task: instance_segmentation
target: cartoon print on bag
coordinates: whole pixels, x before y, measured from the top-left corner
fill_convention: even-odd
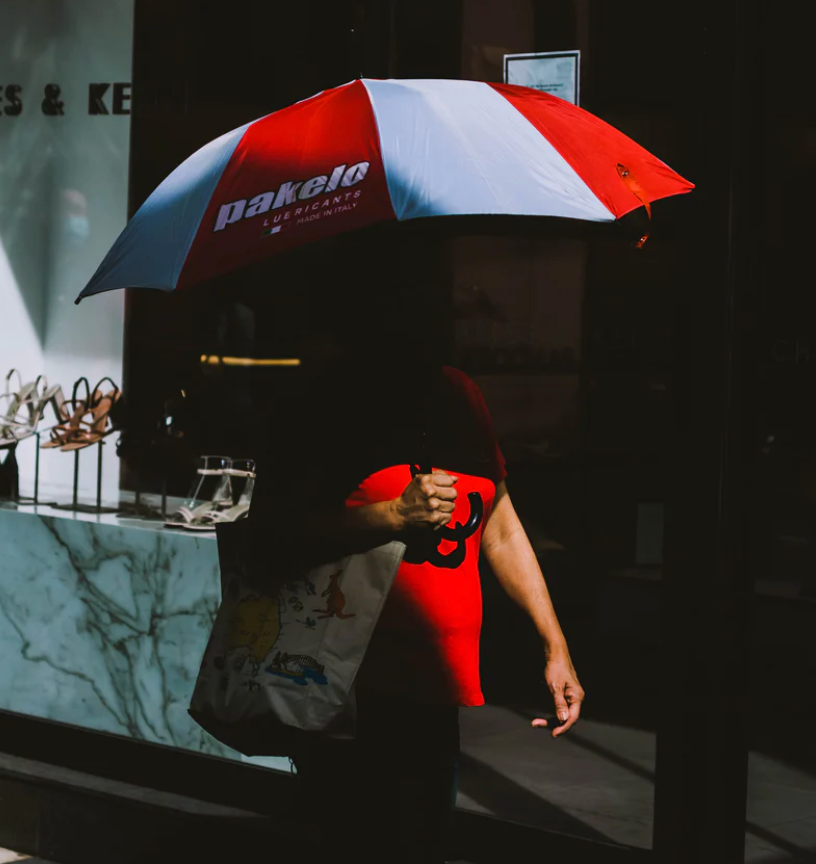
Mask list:
[[[304,606],[300,599],[296,596],[292,596],[289,600],[289,605],[295,612],[299,613],[303,611]]]
[[[276,643],[281,631],[281,613],[279,599],[267,596],[256,596],[246,598],[238,604],[228,638],[228,653],[240,656],[251,663],[252,675],[257,675],[262,664]]]
[[[321,596],[326,597],[326,610],[312,610],[320,618],[336,617],[343,619],[354,617],[357,613],[343,613],[346,602],[346,598],[339,584],[339,578],[344,571],[338,571],[330,576],[329,584],[326,590],[322,592]]]
[[[292,655],[278,651],[266,670],[271,674],[290,679],[304,687],[310,679],[317,684],[326,685],[328,681],[324,674],[325,668],[323,664],[319,664],[315,658],[307,655]]]
[[[414,539],[407,546],[403,560],[407,563],[420,565],[426,563],[445,569],[457,569],[464,563],[466,556],[466,541],[477,532],[484,518],[484,503],[480,493],[473,491],[467,495],[470,509],[468,517],[463,524],[458,522],[453,526],[444,526],[433,532],[433,536]],[[443,540],[457,544],[455,549],[445,555],[438,549]],[[410,469],[412,480],[419,472],[419,467],[411,465]]]

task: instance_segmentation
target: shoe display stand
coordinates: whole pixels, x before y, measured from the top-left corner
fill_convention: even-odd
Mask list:
[[[51,500],[46,501],[39,499],[40,457],[40,441],[41,435],[40,431],[36,431],[31,437],[36,439],[35,469],[34,482],[34,496],[19,496],[19,472],[16,455],[17,444],[12,445],[5,465],[6,470],[12,470],[15,476],[11,496],[5,499],[19,506],[53,506],[57,503]]]
[[[152,521],[160,522],[167,519],[167,503],[166,482],[163,481],[161,504],[158,508],[154,505],[142,501],[142,492],[138,487],[134,493],[134,504],[123,507],[123,512]]]
[[[136,487],[133,492],[134,496],[133,502],[121,501],[118,515],[158,522],[166,519],[166,481],[163,485],[164,492],[162,498],[161,509],[143,498],[143,492],[141,480],[141,475],[136,474]]]
[[[119,513],[120,507],[103,507],[102,502],[102,476],[104,439],[90,446],[97,448],[97,485],[96,504],[92,505],[80,503],[78,499],[80,455],[81,449],[74,450],[74,464],[73,497],[71,503],[53,505],[55,509],[95,514],[112,513]]]
[[[16,455],[16,450],[17,444],[13,444],[2,448],[1,454],[4,450],[7,455],[0,462],[0,498],[5,501],[15,502],[19,497],[19,470]]]

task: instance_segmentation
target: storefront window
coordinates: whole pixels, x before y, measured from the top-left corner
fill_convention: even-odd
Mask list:
[[[426,77],[503,82],[507,56],[565,52],[577,58],[579,102],[684,174],[675,96],[683,33],[667,32],[650,9],[621,11],[584,0],[493,0],[244,4],[245,16],[225,15],[223,4],[145,4],[133,20],[133,1],[74,4],[9,0],[0,37],[0,188],[0,366],[42,369],[69,389],[75,378],[109,375],[122,383],[127,400],[119,462],[105,456],[106,497],[139,497],[149,517],[167,516],[191,489],[202,454],[251,459],[286,425],[303,394],[302,354],[334,350],[323,301],[349,298],[374,273],[382,292],[414,280],[438,297],[433,319],[445,359],[471,377],[485,395],[508,466],[508,488],[546,578],[586,699],[581,722],[561,740],[529,725],[534,716],[552,715],[552,699],[542,679],[544,653],[535,630],[484,563],[481,671],[487,706],[463,709],[459,809],[587,840],[651,849],[654,822],[655,758],[662,636],[663,536],[673,418],[671,267],[677,255],[674,229],[683,207],[671,201],[655,203],[651,225],[640,211],[618,224],[593,225],[575,220],[425,220],[425,225],[393,225],[281,256],[268,267],[230,273],[212,286],[183,291],[111,293],[74,307],[73,300],[112,244],[129,216],[174,168],[202,145],[231,129],[356,77]],[[769,179],[775,212],[789,214],[772,232],[768,254],[784,261],[767,320],[767,477],[775,535],[757,597],[768,627],[757,628],[759,670],[786,668],[785,689],[807,679],[807,603],[813,593],[810,517],[810,428],[802,420],[811,365],[810,301],[795,274],[807,247],[805,197],[816,140],[808,118],[790,108],[768,108],[768,128],[776,130],[769,164],[785,166],[785,182]],[[98,677],[116,698],[89,697],[97,714],[86,726],[215,755],[237,757],[193,727],[185,706],[219,595],[216,544],[157,532],[118,572],[123,596],[99,599],[81,566],[68,562],[69,587],[105,620],[127,618],[128,669],[122,672],[120,643],[103,644]],[[811,817],[806,802],[815,790],[800,759],[808,717],[789,715],[797,735],[778,736],[774,725],[756,729],[748,851],[796,846]],[[762,803],[782,785],[800,817],[794,825]],[[71,461],[53,452],[51,462],[56,490],[70,485]],[[67,697],[57,721],[76,722],[81,698]],[[120,553],[114,552],[83,566],[96,577]],[[131,40],[134,36],[134,115],[129,115]],[[802,650],[785,668],[786,646]],[[651,237],[641,250],[634,243],[648,227]],[[258,763],[288,770],[281,759]]]
[[[432,280],[446,300],[436,325],[448,334],[447,357],[476,381],[487,399],[508,464],[508,487],[542,565],[587,698],[583,721],[559,742],[528,723],[552,705],[542,679],[543,652],[535,632],[485,567],[482,672],[488,707],[462,710],[463,754],[459,807],[580,837],[647,848],[652,845],[663,523],[672,396],[669,379],[672,312],[669,296],[675,209],[667,202],[655,206],[651,238],[640,252],[632,248],[642,229],[642,213],[621,225],[505,223],[406,227],[402,260],[376,237],[368,266],[383,273],[412,259],[418,279]],[[155,76],[162,62],[177,85],[163,84],[168,106],[144,114],[137,137],[150,153],[158,130],[177,130],[162,155],[137,167],[137,202],[197,144],[266,112],[355,76],[442,77],[501,82],[507,55],[579,50],[581,103],[683,173],[676,135],[672,73],[679,47],[650,15],[622,15],[583,2],[423,3],[343,4],[334,11],[336,31],[306,26],[317,8],[308,3],[286,12],[291,38],[279,44],[265,91],[252,78],[239,106],[227,94],[247,80],[236,51],[235,65],[225,60],[220,80],[186,86],[176,57],[153,61],[144,75]],[[299,351],[299,335],[322,291],[337,291],[338,259],[324,249],[302,251],[277,263],[262,315],[208,304],[203,297],[132,297],[128,313],[130,379],[142,403],[160,411],[162,389],[185,389],[201,422],[189,425],[188,444],[218,452],[252,448],[244,426],[219,422],[222,416],[258,417],[249,395],[251,377],[276,394],[262,407],[266,424],[281,422],[300,384],[297,368],[262,371],[199,364],[201,355],[285,358]],[[212,21],[201,19],[184,66],[197,69],[223,35]],[[126,483],[142,480],[154,492],[162,480],[155,471],[126,471]],[[182,469],[170,476],[170,493],[182,494],[188,475]],[[236,295],[256,277],[234,276],[227,287]],[[646,54],[629,57],[617,48],[634,41]],[[355,279],[346,277],[342,286],[352,295]],[[308,57],[308,74],[292,75]]]
[[[82,312],[72,303],[126,223],[127,215],[133,20],[133,0],[94,1],[78,3],[43,0],[11,0],[3,5],[3,24],[0,30],[0,314],[0,377],[17,368],[26,383],[43,374],[69,397],[75,380],[83,376],[93,384],[108,375],[121,387],[123,344],[123,296],[111,294]],[[72,496],[74,458],[57,450],[41,451],[41,493],[64,501]],[[37,444],[33,436],[17,448],[22,495],[32,495]],[[105,449],[103,491],[105,500],[119,500],[119,468],[112,446]],[[78,478],[83,499],[96,492],[95,460],[85,459]],[[60,420],[48,410],[42,428]]]
[[[754,517],[759,528],[751,543],[754,583],[750,663],[750,692],[746,700],[749,754],[745,860],[756,864],[807,859],[816,849],[816,762],[811,740],[814,717],[812,700],[806,697],[814,673],[813,616],[816,609],[816,509],[816,416],[813,405],[816,338],[814,298],[806,275],[811,265],[810,193],[816,189],[816,122],[809,94],[815,77],[808,59],[811,11],[800,10],[795,20],[769,14],[762,37],[762,56],[769,82],[778,46],[783,41],[789,65],[786,86],[757,91],[758,128],[764,159],[756,176],[763,215],[755,253],[761,272],[761,323],[757,335],[759,380],[755,382],[759,399],[757,482],[753,503]]]

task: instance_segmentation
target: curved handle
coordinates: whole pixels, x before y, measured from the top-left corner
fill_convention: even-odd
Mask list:
[[[443,538],[456,542],[464,538],[470,537],[477,529],[481,523],[484,515],[484,508],[482,499],[478,492],[472,492],[468,494],[468,499],[470,506],[470,514],[465,524],[452,527],[448,525],[439,528],[439,533]]]

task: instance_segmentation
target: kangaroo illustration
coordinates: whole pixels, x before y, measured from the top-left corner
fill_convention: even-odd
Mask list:
[[[326,590],[322,592],[321,596],[326,597],[326,610],[314,610],[314,612],[319,618],[336,617],[343,619],[354,617],[356,613],[344,614],[343,611],[346,603],[346,599],[339,584],[338,580],[343,571],[339,571],[330,576],[330,583]]]

